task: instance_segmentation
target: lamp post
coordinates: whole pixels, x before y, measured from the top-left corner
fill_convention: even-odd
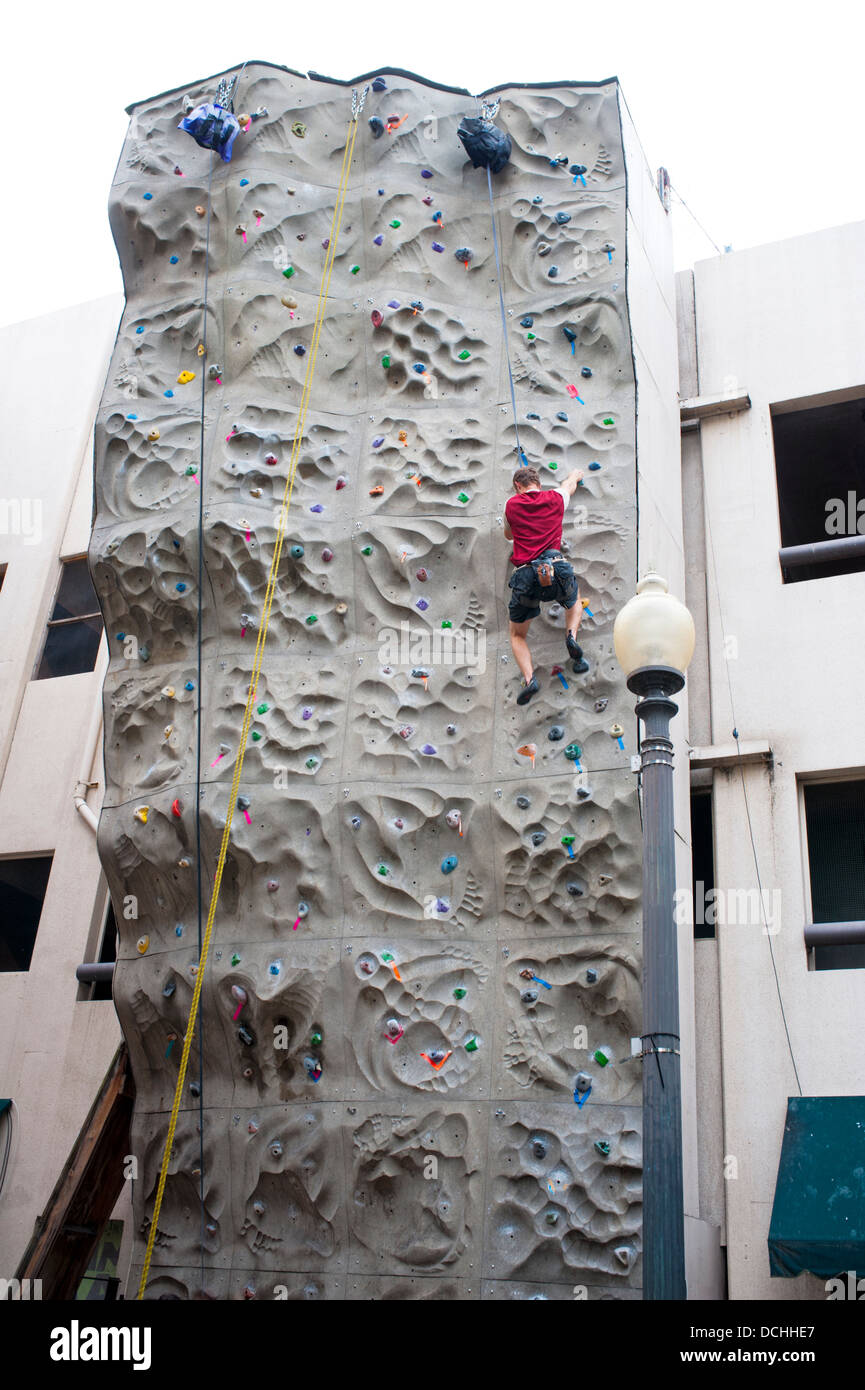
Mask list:
[[[672,743],[669,736],[670,722],[679,709],[670,697],[683,688],[695,641],[694,623],[686,607],[669,593],[666,580],[651,572],[637,584],[637,593],[617,615],[614,627],[615,655],[627,678],[627,687],[639,697],[635,711],[645,727],[640,747],[643,802],[643,1089],[643,1200],[644,1300],[685,1300],[687,1295],[685,1278],[677,942],[674,902],[675,883]]]

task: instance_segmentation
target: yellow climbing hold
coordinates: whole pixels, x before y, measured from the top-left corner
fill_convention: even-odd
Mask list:
[[[197,354],[199,358],[204,357],[205,353],[205,348],[203,343],[199,343],[197,350]]]
[[[134,817],[143,824],[147,823],[150,807],[146,805],[135,808]]]
[[[149,935],[144,935],[137,940],[137,949],[139,953],[143,955],[149,949],[150,939]]]
[[[160,437],[160,433],[158,429],[152,429],[148,434],[148,440],[152,442],[157,441]]]
[[[177,383],[182,385],[187,384],[195,378],[195,373],[184,369],[177,377]]]
[[[163,697],[170,699],[174,699],[176,694],[175,688],[171,686],[162,687],[161,693]]]

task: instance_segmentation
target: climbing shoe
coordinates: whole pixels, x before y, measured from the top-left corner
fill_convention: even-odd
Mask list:
[[[573,660],[573,669],[575,673],[580,674],[585,673],[589,670],[589,666],[583,657],[583,652],[574,635],[569,632],[566,635],[566,643],[569,654]]]
[[[522,706],[527,704],[539,690],[537,679],[533,676],[531,681],[527,683],[523,691],[517,697],[517,704]]]

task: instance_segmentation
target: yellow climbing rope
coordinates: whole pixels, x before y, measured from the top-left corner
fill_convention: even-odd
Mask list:
[[[184,1042],[137,1298],[142,1300],[147,1283],[187,1069],[201,995],[204,975],[230,837],[232,820],[242,773],[246,744],[253,713],[284,536],[286,519],[290,505],[329,287],[335,257],[364,92],[358,107],[353,93],[352,115],[348,128],[328,247],[323,270],[303,391],[297,417],[287,478],[254,656],[252,672],[220,849]]]

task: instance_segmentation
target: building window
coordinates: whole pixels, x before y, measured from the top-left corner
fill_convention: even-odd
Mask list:
[[[852,399],[801,409],[773,406],[772,419],[782,550],[781,565],[785,584],[865,571],[865,395]],[[784,554],[792,548],[820,544],[822,549],[818,556]]]
[[[865,920],[865,780],[847,780],[833,783],[805,783],[804,799],[811,887],[812,922],[844,922]],[[818,946],[814,948],[815,969],[865,968],[865,945],[854,944]]]
[[[703,791],[692,791],[690,802],[691,813],[692,885],[694,912],[694,938],[715,938],[713,819],[712,792],[708,789]]]
[[[51,868],[53,855],[0,859],[0,973],[16,972],[29,970]]]
[[[85,557],[63,561],[61,578],[36,678],[41,680],[93,671],[103,629],[102,619]]]

